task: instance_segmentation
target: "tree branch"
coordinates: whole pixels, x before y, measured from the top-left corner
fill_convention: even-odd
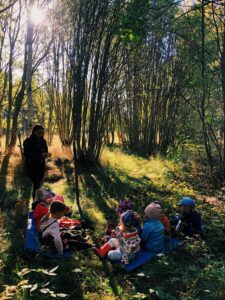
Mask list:
[[[18,0],[14,0],[13,2],[6,7],[4,9],[0,10],[0,14],[1,14],[7,10],[15,4]]]

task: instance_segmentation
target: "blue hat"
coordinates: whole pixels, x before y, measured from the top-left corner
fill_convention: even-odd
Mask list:
[[[127,210],[126,212],[122,213],[121,218],[122,221],[125,226],[129,227],[133,226],[135,220],[135,216],[133,211],[131,210]]]
[[[181,199],[178,203],[178,205],[188,206],[190,207],[194,207],[196,204],[195,200],[191,199],[193,198],[187,197],[185,197]]]

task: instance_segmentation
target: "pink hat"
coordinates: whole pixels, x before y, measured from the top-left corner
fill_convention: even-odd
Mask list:
[[[53,198],[54,202],[55,200],[60,201],[64,203],[65,201],[64,202],[64,197],[61,195],[55,195]]]
[[[145,218],[148,219],[160,219],[162,213],[162,209],[160,205],[153,202],[154,203],[151,203],[146,207],[144,211],[145,213]]]

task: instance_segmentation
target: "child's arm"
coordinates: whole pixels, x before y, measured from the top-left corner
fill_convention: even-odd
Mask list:
[[[144,223],[141,234],[140,236],[141,240],[142,241],[144,242],[148,240],[149,235],[149,231],[145,225]]]

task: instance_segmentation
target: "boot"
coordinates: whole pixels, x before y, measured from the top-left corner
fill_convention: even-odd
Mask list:
[[[105,244],[101,247],[100,248],[94,247],[92,248],[94,253],[100,258],[104,258],[105,256],[112,248],[107,242],[106,244]]]

